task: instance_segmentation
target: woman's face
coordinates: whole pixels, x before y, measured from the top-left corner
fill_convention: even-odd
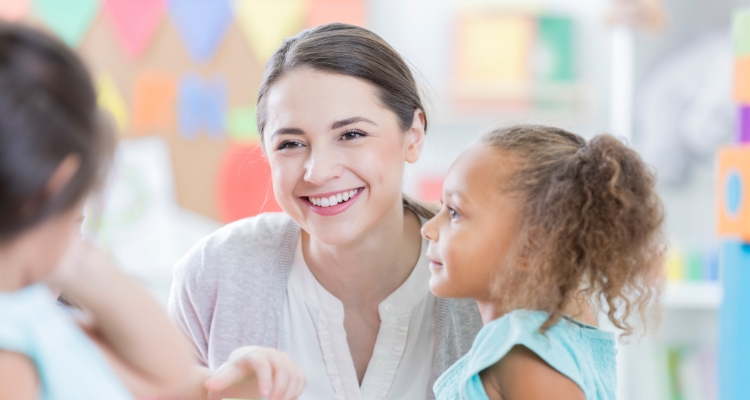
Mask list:
[[[266,95],[267,122],[264,128],[264,146],[272,171],[274,193],[279,204],[303,229],[316,239],[329,245],[343,245],[357,240],[384,220],[389,213],[401,211],[401,189],[404,162],[416,162],[421,152],[424,138],[423,114],[416,110],[413,126],[403,133],[396,114],[381,104],[374,86],[363,80],[344,75],[319,72],[304,67],[287,73],[274,83]]]

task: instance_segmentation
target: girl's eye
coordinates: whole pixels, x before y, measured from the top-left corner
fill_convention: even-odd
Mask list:
[[[455,219],[459,217],[461,215],[457,213],[456,210],[450,207],[448,207],[449,214],[451,219]]]
[[[281,150],[297,148],[302,146],[303,145],[299,142],[289,141],[285,141],[283,142],[277,146],[277,150]]]
[[[363,132],[356,130],[352,130],[350,131],[344,132],[341,136],[342,141],[343,140],[350,140],[365,136],[367,135]]]

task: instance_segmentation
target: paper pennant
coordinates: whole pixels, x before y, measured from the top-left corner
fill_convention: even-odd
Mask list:
[[[0,20],[11,21],[18,21],[23,19],[28,13],[30,0],[0,0]]]
[[[137,58],[143,55],[154,36],[165,12],[165,0],[104,0],[104,13],[110,21],[117,36],[124,48],[127,55],[132,58]]]
[[[236,18],[246,38],[258,61],[265,62],[274,52],[286,37],[291,36],[298,32],[303,26],[307,9],[305,0],[233,0],[233,9]]]
[[[130,118],[126,103],[118,89],[116,83],[110,75],[105,74],[98,77],[96,82],[98,94],[98,103],[101,108],[110,112],[117,124],[118,130],[121,135],[124,135]]]
[[[256,116],[254,107],[250,106],[243,106],[239,107],[236,107],[230,110],[228,121],[228,125],[229,137],[234,140],[240,142],[258,142],[259,138],[257,130]]]
[[[195,139],[203,130],[212,138],[220,138],[224,136],[226,131],[226,123],[227,85],[226,80],[221,77],[216,77],[205,83],[202,78],[196,74],[188,74],[182,78],[180,83],[178,104],[179,118],[179,129],[182,136],[188,139]]]
[[[238,144],[229,147],[221,164],[218,180],[218,200],[220,216],[225,223],[256,215],[262,212],[270,212],[281,211],[273,193],[270,167],[258,145]]]
[[[134,82],[133,97],[133,122],[135,131],[139,133],[147,133],[152,130],[169,130],[174,128],[175,119],[175,104],[177,92],[177,85],[175,77],[170,72],[156,71],[149,71],[141,74]]]
[[[364,0],[311,0],[309,6],[309,10],[307,14],[307,20],[306,24],[309,28],[334,22],[338,22],[360,26],[365,26],[366,18],[365,4]]]
[[[229,0],[168,0],[168,6],[169,14],[176,26],[191,57],[198,61],[207,61],[211,59],[230,25],[232,14]]]
[[[71,46],[77,46],[84,36],[97,13],[99,6],[99,0],[33,0],[33,10],[61,39]]]

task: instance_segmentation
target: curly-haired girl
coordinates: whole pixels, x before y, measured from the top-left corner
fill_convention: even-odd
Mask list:
[[[444,185],[442,211],[422,227],[423,236],[431,242],[427,253],[432,274],[429,287],[437,297],[476,298],[484,324],[470,351],[441,376],[435,385],[436,399],[589,399],[615,399],[616,384],[614,335],[584,323],[588,311],[605,311],[610,321],[627,335],[633,333],[633,315],[648,321],[649,307],[662,288],[662,263],[665,246],[662,234],[663,208],[654,188],[655,176],[635,152],[610,135],[600,135],[589,141],[561,129],[543,126],[516,126],[490,132],[463,152],[449,170]]]

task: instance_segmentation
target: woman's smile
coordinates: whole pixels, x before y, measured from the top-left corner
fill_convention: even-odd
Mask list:
[[[342,213],[351,207],[357,200],[365,189],[364,187],[337,192],[332,192],[300,197],[310,210],[322,216],[334,216]]]

